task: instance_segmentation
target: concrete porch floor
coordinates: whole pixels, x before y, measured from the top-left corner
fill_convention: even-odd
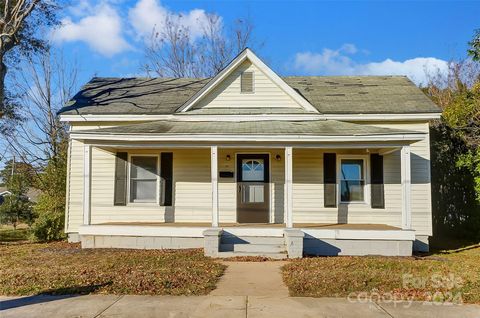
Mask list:
[[[324,229],[335,229],[358,230],[401,230],[401,228],[396,227],[384,224],[356,224],[312,223],[296,223],[292,226],[295,228]],[[166,223],[160,222],[105,222],[107,223],[91,224],[94,225],[107,225],[140,226],[178,227],[198,227],[207,228],[211,227],[211,223],[177,222]],[[281,223],[220,223],[218,227],[227,228],[286,228],[285,224]]]

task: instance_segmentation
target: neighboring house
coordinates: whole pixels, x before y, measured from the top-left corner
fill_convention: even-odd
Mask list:
[[[10,191],[9,191],[4,187],[0,187],[0,206],[5,201],[5,197],[12,194],[11,193]]]
[[[39,195],[40,195],[41,191],[35,188],[29,188],[26,194],[26,196],[30,202],[36,203]],[[4,187],[0,187],[0,206],[5,201],[5,197],[12,194],[8,189]]]
[[[60,111],[61,119],[71,125],[67,190],[66,230],[71,241],[81,241],[83,247],[156,248],[205,248],[205,254],[213,256],[254,255],[301,257],[302,253],[322,255],[411,255],[412,250],[428,250],[428,239],[432,234],[429,121],[439,117],[440,111],[407,77],[391,76],[336,77],[279,77],[247,48],[216,76],[210,79],[136,78],[94,78]]]

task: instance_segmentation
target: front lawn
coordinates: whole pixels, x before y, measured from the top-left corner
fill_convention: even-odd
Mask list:
[[[94,293],[125,294],[191,295],[202,295],[207,294],[214,289],[217,281],[224,271],[225,266],[203,256],[203,250],[131,250],[109,249],[81,249],[78,244],[71,244],[63,242],[44,244],[32,244],[0,245],[0,295],[30,295],[42,293],[59,294]]]
[[[26,241],[29,239],[30,231],[30,230],[26,225],[22,224],[15,229],[11,226],[4,225],[0,225],[0,243],[5,242],[11,242]]]
[[[457,251],[439,253],[425,257],[329,257],[307,258],[294,261],[283,267],[283,278],[289,289],[291,296],[332,297],[376,298],[381,297],[385,299],[446,301],[474,303],[480,303],[480,246],[476,245]]]

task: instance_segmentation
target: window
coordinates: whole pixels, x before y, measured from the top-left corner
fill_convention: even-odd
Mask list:
[[[251,71],[244,71],[241,75],[241,93],[253,93],[254,91],[253,82],[253,72]]]
[[[157,202],[157,184],[158,174],[157,163],[158,157],[154,156],[132,156],[131,159],[130,182],[130,202]]]
[[[341,202],[364,202],[365,198],[364,192],[365,184],[365,174],[364,159],[341,159],[340,176],[340,192]]]

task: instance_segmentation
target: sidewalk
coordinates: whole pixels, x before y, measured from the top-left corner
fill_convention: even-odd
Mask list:
[[[257,296],[127,296],[102,295],[89,295],[85,296],[39,296],[14,298],[0,297],[0,317],[4,318],[17,317],[59,318],[70,317],[157,317],[161,318],[192,317],[278,317],[282,318],[301,317],[395,317],[422,318],[429,317],[448,318],[452,317],[473,318],[480,318],[480,306],[474,305],[442,305],[424,304],[420,302],[413,303],[410,308],[405,308],[401,305],[368,303],[351,303],[342,298],[312,298]]]
[[[480,318],[480,305],[436,305],[429,303],[415,302],[411,304],[399,303],[352,302],[344,298],[324,298],[288,297],[288,291],[282,280],[280,268],[285,262],[225,262],[228,268],[212,293],[207,296],[118,296],[114,295],[58,296],[0,297],[0,318],[21,317],[55,318],[74,317],[89,317],[93,318],[104,317],[163,317],[167,318],[194,317],[217,317],[221,318],[234,317],[277,317],[281,318],[304,317],[406,317],[410,318],[445,317]]]

